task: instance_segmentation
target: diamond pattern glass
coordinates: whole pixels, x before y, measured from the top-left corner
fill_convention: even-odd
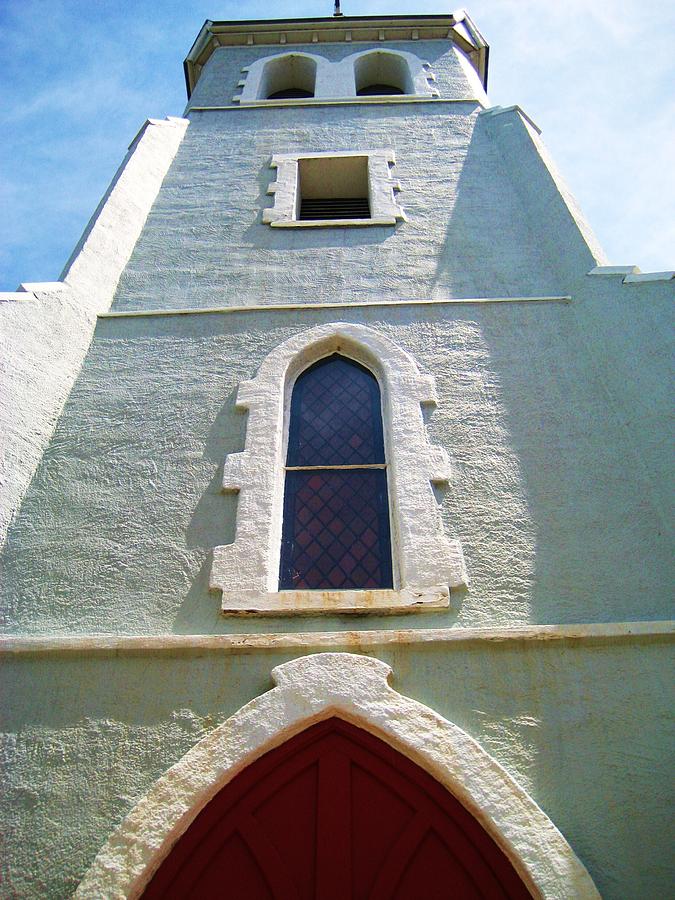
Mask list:
[[[390,539],[386,476],[385,469],[334,469],[315,471],[291,471],[287,472],[280,584],[281,589],[379,589],[392,587]]]
[[[385,463],[384,455],[379,385],[374,377],[367,369],[335,353],[306,370],[297,380],[293,392],[287,466],[333,465],[351,465]]]
[[[311,366],[297,380],[292,395],[285,492],[280,574],[280,589],[311,590],[384,589],[393,587],[389,512],[379,385],[373,374],[355,362],[335,354]]]

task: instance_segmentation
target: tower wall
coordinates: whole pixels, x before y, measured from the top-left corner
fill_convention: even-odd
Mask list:
[[[513,296],[564,293],[578,276],[580,263],[587,270],[601,261],[572,219],[519,114],[482,118],[483,92],[469,82],[453,46],[441,41],[409,44],[407,49],[430,61],[440,96],[439,101],[329,104],[236,108],[230,96],[243,64],[270,53],[275,48],[220,50],[211,57],[191,99],[190,128],[145,226],[115,298],[114,309],[168,309],[239,305],[334,302],[361,300]],[[396,196],[409,221],[398,227],[273,229],[262,221],[263,210],[270,207],[277,174],[271,166],[273,154],[371,150],[391,148],[397,157],[391,178],[402,186]],[[344,57],[355,48],[308,45],[292,50]],[[559,206],[564,222],[557,222],[552,213]],[[380,47],[358,44],[358,52]],[[228,109],[199,109],[224,104]],[[526,190],[532,180],[538,187]]]

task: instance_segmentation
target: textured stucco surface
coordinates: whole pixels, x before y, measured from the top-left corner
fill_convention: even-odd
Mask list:
[[[363,103],[187,111],[191,124],[151,212],[117,291],[115,309],[180,308],[398,298],[513,296],[562,292],[603,258],[586,225],[570,213],[567,189],[550,173],[538,135],[516,109],[481,115],[482,103],[451,43],[439,41],[414,43],[413,53],[430,61],[442,100],[407,103]],[[341,151],[370,151],[390,147],[397,157],[391,176],[401,184],[397,199],[408,219],[395,225],[345,228],[278,230],[262,222],[262,212],[274,204],[267,192],[277,175],[269,166],[273,155]],[[220,105],[241,78],[241,67],[270,52],[270,47],[217,50],[207,64],[191,101],[194,106]],[[334,60],[369,47],[332,45],[319,48]]]
[[[398,298],[510,296],[559,293],[568,289],[570,281],[597,264],[575,227],[556,223],[550,240],[543,240],[540,216],[553,201],[538,191],[531,209],[509,170],[514,161],[532,171],[523,178],[540,177],[542,163],[526,136],[503,149],[494,121],[524,131],[527,127],[516,111],[493,118],[478,115],[479,106],[467,104],[354,105],[323,108],[266,108],[192,113],[190,126],[124,274],[114,304],[114,309],[199,307]],[[396,225],[321,229],[276,229],[262,223],[262,210],[273,204],[266,191],[277,175],[270,165],[272,154],[374,149],[393,148],[397,162],[391,175],[402,184],[397,199],[408,219]],[[563,273],[567,251],[571,251],[577,265]]]
[[[668,895],[672,876],[669,867],[671,837],[668,753],[672,680],[664,675],[671,661],[671,650],[660,641],[631,644],[549,644],[471,645],[449,651],[432,645],[380,650],[375,655],[392,666],[394,689],[424,703],[474,737],[533,798],[559,828],[590,872],[605,900],[645,900]],[[214,726],[271,686],[270,670],[293,655],[266,653],[224,657],[214,654],[23,660],[8,664],[3,677],[10,688],[5,716],[6,746],[3,759],[11,766],[6,804],[9,878],[5,896],[62,898],[68,896],[108,836],[156,779]]]
[[[669,617],[671,568],[666,512],[668,447],[651,436],[668,399],[664,390],[656,387],[641,400],[632,389],[625,406],[622,383],[639,364],[620,359],[620,343],[590,344],[595,310],[618,332],[615,320],[631,312],[630,286],[619,285],[610,303],[587,294],[567,303],[519,303],[339,310],[340,318],[373,326],[412,355],[422,370],[434,374],[440,405],[428,419],[429,438],[448,452],[454,475],[448,489],[438,494],[447,535],[461,541],[471,583],[469,592],[452,592],[450,610],[406,619],[405,627],[628,620]],[[237,496],[220,492],[225,455],[243,449],[246,417],[233,408],[238,382],[253,377],[263,359],[278,343],[312,325],[335,321],[335,310],[318,310],[279,311],[100,320],[91,351],[9,536],[3,563],[11,632],[179,632],[354,628],[354,619],[232,620],[221,617],[218,596],[207,590],[211,548],[233,541]],[[651,377],[656,385],[668,365],[667,339],[652,335],[650,307],[642,306],[631,333],[636,347],[653,347]],[[367,618],[363,627],[396,627],[396,618]],[[616,371],[608,375],[606,349],[617,352]],[[588,279],[589,290],[612,289],[606,281]]]
[[[422,704],[393,690],[388,682],[393,672],[384,661],[351,653],[324,653],[307,655],[278,665],[271,672],[274,688],[249,703],[205,737],[152,787],[98,854],[74,896],[88,900],[136,900],[179,833],[220,788],[269,749],[316,722],[335,715],[375,733],[422,766],[473,813],[504,850],[534,897],[546,900],[600,900],[588,872],[558,830],[535,802],[481,746],[462,730]]]

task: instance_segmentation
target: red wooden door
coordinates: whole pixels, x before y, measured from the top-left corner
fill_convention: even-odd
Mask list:
[[[216,795],[177,842],[144,892],[144,900],[163,898],[206,900],[449,900],[531,898],[528,891],[503,853],[478,823],[452,795],[421,768],[376,737],[335,717],[313,726],[254,762]]]

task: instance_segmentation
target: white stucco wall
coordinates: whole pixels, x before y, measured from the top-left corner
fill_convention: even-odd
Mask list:
[[[672,883],[671,779],[667,760],[673,737],[667,728],[673,680],[663,678],[673,656],[661,641],[471,644],[442,648],[436,645],[374,649],[371,653],[392,666],[394,689],[423,703],[467,732],[509,773],[555,823],[590,872],[604,900],[651,900],[668,895]],[[229,655],[171,652],[160,654],[35,657],[6,664],[3,675],[11,689],[5,705],[3,759],[11,768],[4,811],[8,852],[3,856],[8,896],[57,900],[68,897],[110,834],[154,782],[200,739],[241,706],[271,687],[270,669],[298,654],[273,652]]]
[[[224,106],[232,104],[232,98],[243,94],[245,100],[249,95],[246,86],[248,71],[258,61],[277,54],[290,53],[305,53],[327,61],[326,79],[339,82],[340,90],[333,85],[322,90],[320,84],[318,94],[323,95],[329,91],[334,97],[345,96],[349,88],[354,88],[343,62],[356,54],[372,50],[381,51],[392,50],[409,54],[429,64],[429,70],[434,74],[433,88],[442,99],[485,99],[478,77],[468,61],[464,64],[461,54],[450,41],[421,40],[416,42],[390,41],[378,43],[357,42],[353,43],[262,46],[222,47],[212,53],[189,100],[186,112],[197,106]]]
[[[424,372],[435,375],[439,406],[428,419],[429,438],[448,453],[453,474],[448,490],[437,492],[447,536],[461,542],[470,580],[470,590],[452,592],[450,609],[407,620],[405,627],[628,620],[670,617],[671,552],[666,520],[668,445],[653,439],[654,429],[664,425],[668,356],[665,332],[654,333],[654,316],[669,314],[658,292],[669,284],[644,286],[643,314],[631,318],[630,342],[643,356],[655,348],[636,388],[626,394],[621,386],[641,365],[618,342],[635,300],[635,287],[586,276],[587,290],[570,301],[292,310],[100,319],[95,342],[10,535],[4,560],[10,630],[22,632],[170,631],[329,630],[354,626],[338,619],[270,621],[223,619],[218,595],[207,591],[211,549],[233,541],[237,495],[221,493],[222,465],[228,454],[243,450],[246,417],[233,408],[239,382],[254,377],[262,360],[280,342],[310,326],[345,318],[371,326],[410,353]],[[590,339],[594,331],[612,336],[612,344]]]
[[[229,95],[251,60],[269,55],[270,48],[221,48],[210,58],[191,101],[190,126],[116,293],[115,309],[177,308],[298,302],[349,302],[356,299],[511,296],[566,292],[571,282],[604,259],[580,216],[571,215],[566,192],[548,169],[537,133],[517,110],[481,115],[483,101],[450,43],[415,41],[414,54],[430,61],[441,99],[408,103],[363,101],[337,105],[240,108],[228,100],[229,109],[199,111],[199,106],[223,106],[222,91]],[[274,155],[343,151],[371,151],[385,147],[394,150],[397,162],[390,175],[402,186],[396,197],[408,220],[394,225],[329,229],[276,229],[263,222],[263,211],[274,204],[267,191],[277,178],[269,163]],[[340,59],[356,51],[356,46],[294,47]],[[192,235],[190,254],[185,253],[184,235]]]

